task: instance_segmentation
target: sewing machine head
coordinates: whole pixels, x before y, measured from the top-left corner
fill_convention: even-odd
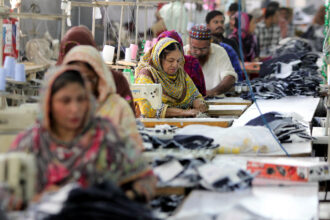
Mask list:
[[[161,84],[132,84],[131,87],[130,86],[133,96],[134,100],[137,101],[144,99],[146,99],[150,102],[151,106],[155,109],[160,109],[162,104],[162,89]]]
[[[28,154],[23,152],[10,152],[12,153],[0,154],[0,184],[3,186],[2,191],[5,187],[18,198],[22,200],[24,204],[27,203],[33,198],[35,191],[37,170],[35,158],[32,154]]]

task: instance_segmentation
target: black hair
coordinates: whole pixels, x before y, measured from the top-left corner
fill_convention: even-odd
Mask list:
[[[212,10],[214,11],[210,11],[206,16],[206,24],[209,24],[212,19],[217,16],[224,16],[222,12],[217,10]]]
[[[268,3],[266,8],[270,7],[273,8],[279,9],[280,8],[280,4],[278,2],[272,1]]]
[[[55,94],[57,92],[64,87],[69,84],[73,83],[77,83],[81,85],[81,86],[85,88],[85,83],[83,78],[79,72],[74,70],[68,70],[62,74],[57,78],[55,80],[51,89],[51,96],[52,98]]]
[[[161,60],[165,59],[166,57],[169,53],[178,49],[183,53],[183,50],[180,44],[178,43],[172,43],[169,45],[161,52],[160,57]]]
[[[229,10],[227,11],[233,12],[237,12],[238,10],[238,3],[233,3],[229,6]]]
[[[266,10],[265,15],[265,19],[266,19],[275,15],[278,9],[279,8],[273,7],[267,7]]]

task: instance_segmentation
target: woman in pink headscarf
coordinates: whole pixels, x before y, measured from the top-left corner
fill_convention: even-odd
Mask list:
[[[246,61],[250,62],[257,57],[258,57],[258,50],[257,41],[255,35],[254,35],[249,32],[250,20],[250,16],[246,13],[241,12],[241,24],[240,22],[241,29],[242,45],[244,57],[244,61]],[[239,14],[238,12],[233,15],[235,18],[235,26],[233,31],[229,38],[235,40],[239,46],[238,24],[238,18]]]

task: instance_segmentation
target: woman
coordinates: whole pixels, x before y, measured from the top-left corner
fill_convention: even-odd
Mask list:
[[[132,144],[128,139],[120,139],[115,128],[109,120],[94,116],[94,107],[89,95],[90,94],[87,88],[79,67],[71,65],[62,67],[53,74],[47,74],[49,78],[46,83],[42,93],[41,102],[41,116],[36,124],[31,128],[18,135],[12,146],[12,151],[22,151],[34,154],[37,158],[37,180],[38,182],[36,191],[39,193],[52,187],[62,185],[72,181],[79,182],[82,186],[86,187],[103,180],[109,180],[120,185],[131,183],[133,188],[136,192],[149,198],[153,194],[154,177],[151,171]]]
[[[97,111],[97,115],[110,118],[114,125],[118,126],[121,133],[126,136],[130,136],[137,146],[142,150],[143,146],[142,139],[137,129],[135,118],[133,113],[126,101],[118,95],[116,93],[113,77],[104,63],[100,54],[93,46],[77,46],[68,52],[67,56],[63,59],[63,64],[71,64],[73,63],[80,66],[83,70],[82,74],[86,77],[91,87],[92,92],[96,99],[98,104]]]
[[[184,70],[190,77],[199,91],[203,96],[206,96],[206,89],[204,75],[201,67],[197,58],[188,55],[184,55],[184,59],[185,61],[184,66]],[[161,39],[166,37],[171,38],[179,42],[182,48],[183,46],[182,39],[176,31],[172,30],[173,31],[165,31],[161,33],[158,37],[157,42]]]
[[[207,110],[207,106],[190,77],[184,72],[183,67],[184,58],[183,57],[183,51],[181,45],[176,41],[170,38],[163,38],[154,46],[152,50],[143,57],[138,66],[135,72],[136,77],[135,82],[138,84],[146,84],[161,83],[163,92],[162,99],[163,103],[161,109],[156,110],[152,108],[150,103],[146,99],[142,99],[137,102],[143,117],[147,117],[151,118],[155,117],[159,118],[172,117],[195,117],[200,112],[204,112]]]
[[[256,58],[258,57],[258,48],[256,38],[253,34],[250,33],[249,24],[250,26],[250,19],[248,14],[242,12],[241,15],[241,30],[242,46],[244,57],[244,61],[251,62]],[[239,45],[238,26],[238,18],[239,14],[238,12],[234,15],[235,19],[235,26],[233,31],[229,38],[234,40],[238,43],[236,44]]]
[[[89,45],[95,47],[93,48],[97,48],[97,46],[92,34],[88,28],[84,26],[75,26],[68,30],[64,36],[61,42],[60,47],[60,52],[57,64],[59,65],[63,63],[64,58],[69,51],[73,48],[78,45]],[[133,101],[133,97],[127,81],[123,74],[119,72],[112,70],[110,70],[114,78],[117,90],[117,93],[122,97],[128,102],[132,109],[134,114],[135,114],[135,110]]]

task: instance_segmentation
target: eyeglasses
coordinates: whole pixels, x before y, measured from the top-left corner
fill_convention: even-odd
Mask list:
[[[209,50],[210,46],[203,48],[199,48],[192,46],[190,46],[190,49],[194,51],[198,51],[205,52]]]

